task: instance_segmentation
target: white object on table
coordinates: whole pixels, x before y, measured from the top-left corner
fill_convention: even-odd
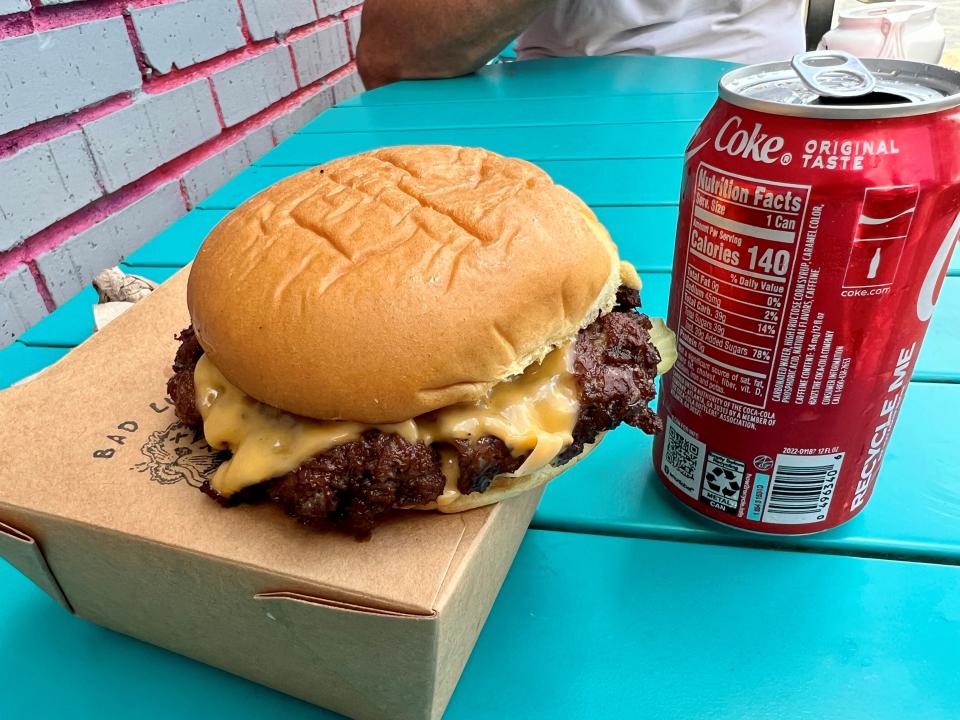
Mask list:
[[[93,308],[95,326],[98,331],[103,329],[104,327],[129,309],[133,307],[135,303],[123,301],[112,301],[110,302],[97,304]]]
[[[95,326],[98,331],[114,320],[140,300],[147,296],[158,286],[155,282],[137,275],[126,274],[117,267],[112,267],[105,270],[95,277],[93,283],[99,297],[98,304],[94,305],[93,310]]]
[[[839,25],[826,34],[821,41],[818,49],[829,50],[843,50],[859,57],[901,59],[933,63],[939,62],[945,46],[945,31],[935,16],[937,7],[934,2],[887,2],[839,12]]]

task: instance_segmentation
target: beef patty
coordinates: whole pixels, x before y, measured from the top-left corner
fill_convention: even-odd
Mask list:
[[[369,430],[359,439],[333,448],[306,460],[296,469],[284,475],[247,488],[226,499],[205,482],[203,491],[225,506],[248,502],[274,501],[301,523],[321,527],[332,527],[365,539],[384,515],[397,506],[427,504],[443,493],[445,483],[437,444],[411,443],[396,435]],[[574,443],[553,461],[555,465],[566,464],[601,434],[625,422],[651,434],[662,430],[661,420],[647,405],[655,396],[654,380],[660,356],[650,339],[651,320],[639,311],[639,292],[621,286],[614,310],[581,330],[575,341],[573,370],[580,392],[580,414],[573,432]],[[444,444],[456,452],[460,471],[458,489],[463,493],[484,492],[497,475],[516,471],[526,456],[515,457],[498,437],[486,436],[472,441],[456,440]],[[195,401],[194,369],[203,351],[191,326],[178,335],[180,343],[167,389],[180,421],[201,431],[203,423]]]

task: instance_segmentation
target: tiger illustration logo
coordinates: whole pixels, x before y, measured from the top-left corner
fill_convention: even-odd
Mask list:
[[[131,469],[143,473],[149,473],[150,478],[159,484],[168,485],[184,481],[192,487],[199,487],[212,476],[216,469],[225,459],[224,454],[213,449],[205,441],[201,432],[192,429],[176,421],[165,429],[152,432],[140,451],[147,459],[134,465]]]

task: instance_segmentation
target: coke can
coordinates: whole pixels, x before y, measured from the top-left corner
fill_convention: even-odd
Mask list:
[[[854,517],[869,501],[960,227],[960,73],[936,66],[897,60],[860,60],[843,52],[818,52],[801,54],[790,61],[734,69],[719,81],[719,98],[687,147],[668,320],[677,337],[678,361],[662,381],[659,408],[666,429],[654,441],[654,465],[667,488],[686,505],[717,521],[743,529],[778,534],[805,534],[830,529]]]

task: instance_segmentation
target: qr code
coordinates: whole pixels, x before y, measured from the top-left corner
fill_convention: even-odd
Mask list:
[[[697,498],[701,487],[704,462],[706,451],[704,443],[698,441],[675,424],[672,419],[668,419],[666,429],[665,448],[662,466],[664,474],[681,490],[692,497]]]

